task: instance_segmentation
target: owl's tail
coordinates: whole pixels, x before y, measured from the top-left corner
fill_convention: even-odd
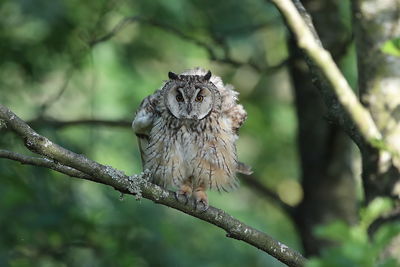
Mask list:
[[[253,172],[251,166],[244,164],[246,163],[238,162],[237,169],[236,171],[239,173],[241,173],[247,175],[251,175]]]

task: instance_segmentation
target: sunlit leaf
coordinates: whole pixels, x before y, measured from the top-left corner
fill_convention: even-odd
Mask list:
[[[389,198],[376,198],[364,209],[360,212],[361,216],[360,221],[361,224],[365,229],[368,228],[371,223],[380,216],[384,213],[389,211],[391,208],[393,203],[392,202]]]
[[[400,58],[400,37],[393,39],[386,42],[385,42],[381,48],[382,52],[395,56],[399,56]]]
[[[400,233],[400,222],[395,222],[397,223],[389,223],[379,228],[377,232],[374,235],[374,243],[377,249],[383,249],[393,238],[394,237]]]

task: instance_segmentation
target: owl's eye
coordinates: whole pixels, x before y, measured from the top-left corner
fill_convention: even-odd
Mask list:
[[[196,102],[202,102],[204,98],[202,95],[198,94],[195,99]]]
[[[184,99],[181,93],[178,93],[176,97],[176,100],[179,102],[183,102],[184,100]]]

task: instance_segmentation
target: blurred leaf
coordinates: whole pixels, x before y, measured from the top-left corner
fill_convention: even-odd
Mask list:
[[[353,266],[396,266],[397,263],[391,259],[381,259],[381,253],[388,243],[396,236],[400,233],[400,223],[385,224],[377,231],[372,240],[368,237],[368,226],[375,220],[384,213],[389,211],[392,206],[392,200],[384,198],[378,198],[373,201],[364,209],[360,211],[360,220],[359,224],[353,225],[349,225],[343,222],[338,221],[325,225],[320,226],[315,230],[318,236],[334,242],[332,246],[323,250],[320,257],[313,257],[307,264],[308,267]]]
[[[362,227],[366,230],[374,220],[375,220],[384,213],[390,211],[393,205],[393,202],[388,198],[376,198],[364,209],[361,210],[360,215],[360,223]]]
[[[315,233],[317,236],[335,241],[344,242],[350,239],[351,238],[351,234],[350,227],[345,223],[341,221],[336,221],[327,225],[323,225],[316,228]]]
[[[386,53],[391,55],[400,57],[400,37],[393,39],[385,42],[381,48],[382,52]]]
[[[400,234],[400,222],[396,222],[392,223],[386,223],[384,227],[380,227],[373,237],[374,244],[376,248],[376,249],[381,250],[385,248],[388,244],[396,235]]]

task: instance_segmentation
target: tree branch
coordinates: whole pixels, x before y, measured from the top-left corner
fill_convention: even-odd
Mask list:
[[[88,180],[95,181],[92,177],[82,172],[70,167],[63,165],[59,162],[42,157],[33,157],[24,155],[14,152],[6,150],[0,149],[0,158],[4,158],[19,162],[22,164],[30,165],[48,168],[54,170],[72,177],[80,178]]]
[[[274,203],[277,205],[290,216],[294,216],[294,208],[291,206],[282,201],[276,192],[267,187],[252,175],[241,175],[240,177],[248,186],[252,188],[263,196],[264,196],[269,199]]]
[[[30,164],[49,167],[57,161],[61,166],[58,167],[61,172],[66,170],[65,166],[79,171],[78,175],[88,175],[90,180],[110,186],[123,193],[134,195],[139,198],[142,196],[157,203],[176,209],[222,228],[227,232],[227,236],[247,243],[264,251],[284,263],[290,266],[303,266],[306,260],[300,253],[275,240],[268,235],[239,221],[220,209],[211,207],[205,212],[197,211],[193,203],[186,205],[175,200],[173,192],[167,191],[160,187],[151,183],[146,179],[147,175],[145,172],[139,175],[127,176],[123,172],[108,166],[103,165],[89,159],[82,155],[77,154],[62,147],[54,143],[45,137],[38,134],[16,115],[6,107],[0,104],[0,119],[3,119],[11,129],[23,139],[26,147],[32,151],[45,157],[54,160],[55,162],[46,162],[41,159],[26,157],[22,157],[17,154],[2,151],[2,155],[7,158]]]
[[[137,15],[138,16],[132,16],[123,18],[122,20],[117,23],[111,31],[104,35],[100,37],[89,41],[88,43],[90,47],[93,47],[98,44],[102,42],[104,42],[112,38],[117,34],[126,26],[134,22],[141,20],[141,17]]]
[[[64,77],[63,82],[56,95],[49,97],[44,103],[43,102],[39,108],[39,113],[38,117],[42,117],[49,108],[62,97],[68,87],[68,86],[76,67],[76,64],[72,64],[67,70],[64,75]]]
[[[103,126],[112,127],[131,127],[131,121],[127,120],[118,120],[96,119],[81,119],[62,121],[49,118],[39,118],[41,117],[34,119],[27,122],[27,123],[33,127],[37,127],[48,126],[55,128],[62,128],[74,126],[85,125]]]
[[[125,120],[116,120],[94,119],[81,119],[65,121],[61,121],[53,119],[43,118],[37,118],[26,122],[34,128],[39,127],[51,127],[56,129],[82,125],[87,126],[98,126],[130,128],[131,126],[131,121]],[[270,200],[284,211],[291,216],[293,215],[294,208],[282,201],[278,195],[275,192],[264,185],[256,178],[253,176],[245,175],[241,175],[241,180],[250,187],[262,195]]]
[[[346,80],[336,65],[328,51],[323,48],[314,28],[311,21],[310,17],[299,0],[269,0],[275,4],[286,21],[287,25],[296,37],[298,45],[305,53],[312,68],[318,68],[323,77],[327,82],[331,92],[327,92],[326,88],[320,91],[327,96],[323,98],[327,102],[333,102],[327,98],[331,97],[333,91],[335,96],[350,117],[365,140],[372,146],[377,146],[382,143],[382,136],[374,122],[368,110],[364,108],[357,98]],[[333,111],[337,111],[342,107],[329,103],[328,107]],[[338,120],[346,120],[343,117]],[[320,83],[325,83],[325,80]],[[349,130],[354,131],[354,129]]]
[[[375,220],[368,228],[368,232],[369,236],[373,236],[378,229],[383,225],[387,223],[398,222],[400,221],[400,206],[398,206],[396,207],[388,213],[383,215]]]
[[[112,38],[122,30],[126,26],[132,23],[136,22],[140,22],[160,29],[173,34],[178,37],[184,40],[192,43],[206,50],[211,60],[230,65],[236,67],[247,65],[259,72],[268,73],[275,73],[288,63],[286,59],[274,66],[261,67],[254,63],[250,61],[246,62],[242,62],[238,61],[230,56],[229,53],[226,53],[226,48],[224,48],[224,55],[219,57],[215,51],[214,46],[187,34],[179,29],[152,19],[145,18],[140,16],[130,16],[132,17],[127,17],[118,22],[111,31],[102,36],[89,41],[88,43],[89,47],[93,47],[98,44],[106,41]],[[256,30],[268,24],[262,24],[254,26],[254,30]]]

